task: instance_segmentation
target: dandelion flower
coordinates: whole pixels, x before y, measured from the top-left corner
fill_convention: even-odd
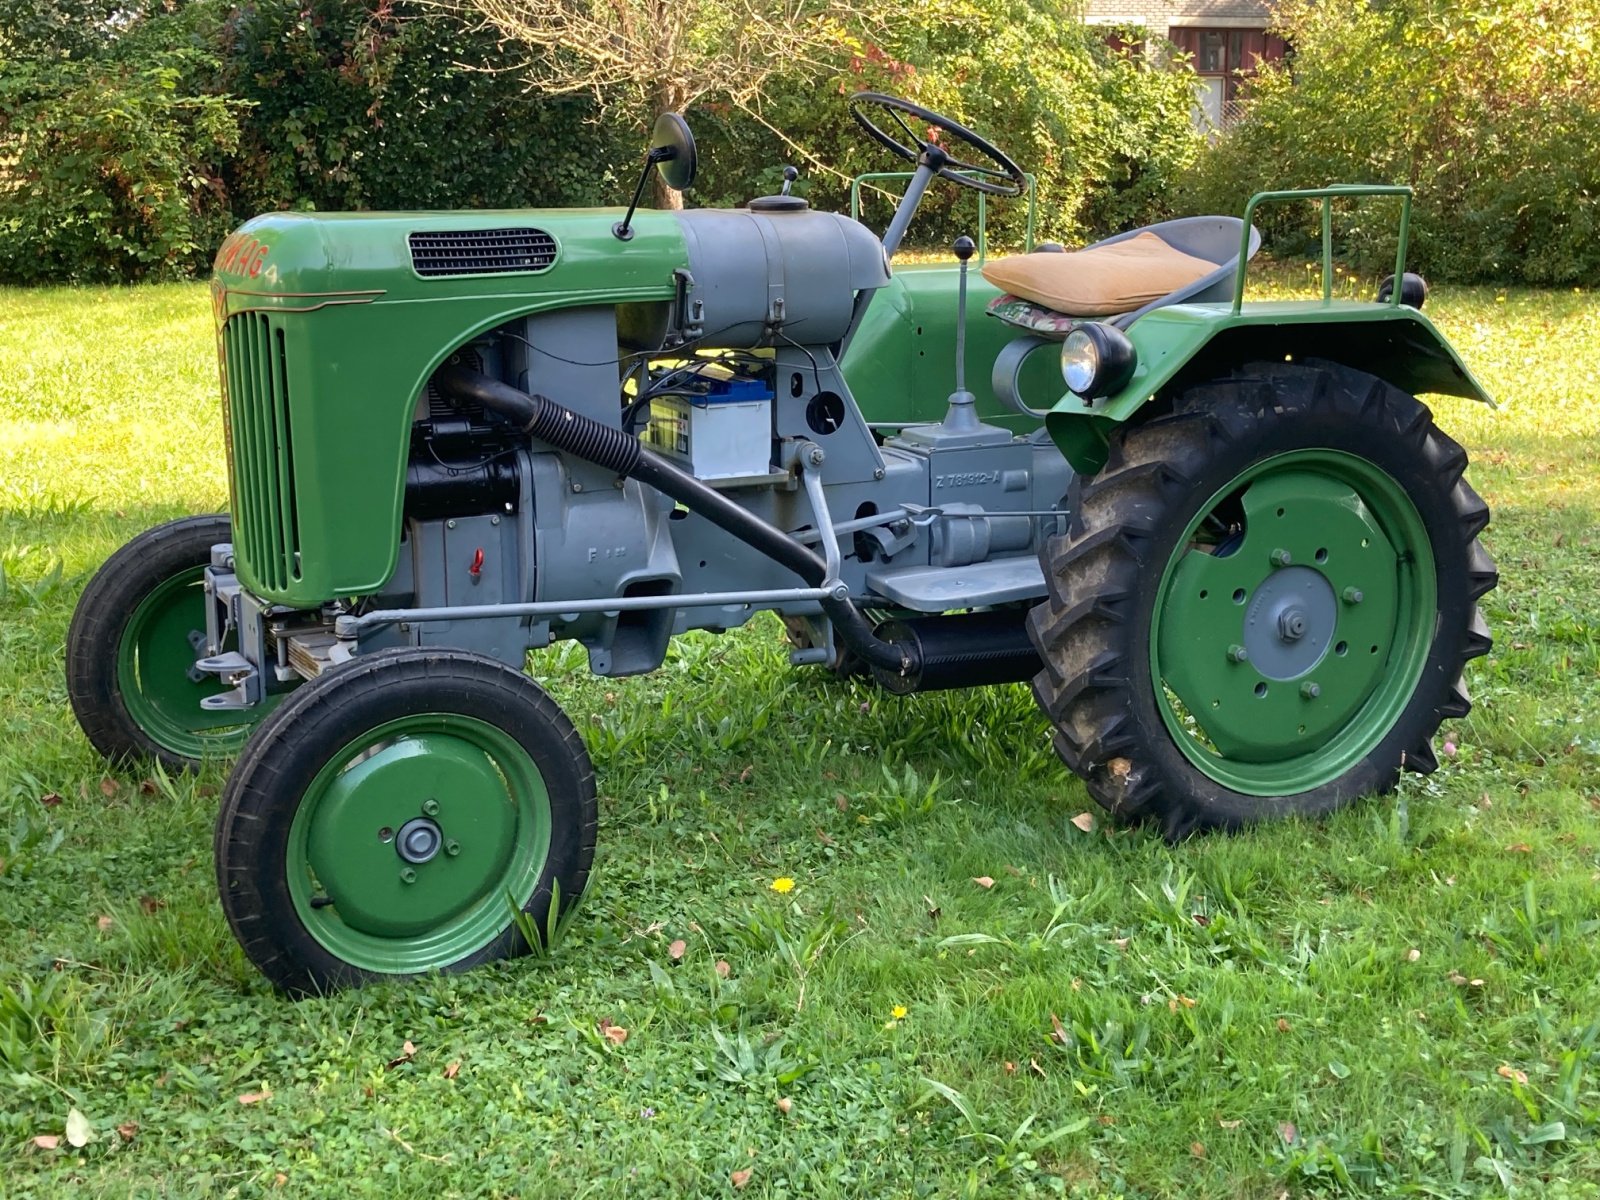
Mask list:
[[[795,879],[786,876],[775,879],[769,886],[772,890],[781,894],[786,894],[792,891],[795,886]]]
[[[891,1017],[897,1021],[906,1017],[908,1011],[905,1005],[895,1005],[891,1011]]]

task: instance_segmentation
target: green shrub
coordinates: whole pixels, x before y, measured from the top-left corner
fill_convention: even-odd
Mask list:
[[[0,14],[13,21],[0,52],[0,282],[123,281],[188,274],[207,261],[231,220],[218,172],[238,143],[239,104],[195,87],[215,64],[195,46],[201,28],[186,11],[153,23],[127,8],[123,35],[114,41],[82,33],[90,14],[43,5],[32,7],[31,21],[9,11]],[[57,38],[53,50],[38,42]]]
[[[610,129],[596,121],[592,104],[580,99],[550,99],[528,92],[524,78],[501,69],[509,56],[489,35],[415,6],[347,0],[259,0],[234,9],[221,30],[218,88],[253,104],[239,153],[227,170],[237,215],[282,208],[351,209],[490,207],[600,203],[618,192],[607,171],[618,150]]]
[[[1600,276],[1600,0],[1511,0],[1465,8],[1447,0],[1319,0],[1285,0],[1277,18],[1296,51],[1288,64],[1266,68],[1254,86],[1246,118],[1204,155],[1186,188],[1185,204],[1196,210],[1239,211],[1252,190],[1346,182],[1407,183],[1416,189],[1411,266],[1438,277],[1463,280],[1494,279],[1563,285]],[[1340,250],[1366,268],[1393,255],[1394,219],[1376,204],[1340,220]],[[1262,223],[1290,249],[1315,237],[1314,211],[1307,207],[1267,213]]]

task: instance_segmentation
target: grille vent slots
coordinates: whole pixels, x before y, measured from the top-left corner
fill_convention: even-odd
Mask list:
[[[223,357],[231,443],[233,514],[236,549],[266,590],[281,590],[300,580],[298,516],[288,386],[288,352],[284,330],[267,313],[249,312],[230,317],[223,329]]]
[[[408,237],[414,270],[423,277],[481,275],[543,271],[554,263],[557,251],[556,241],[546,231],[530,228],[509,228],[494,230],[413,232]]]

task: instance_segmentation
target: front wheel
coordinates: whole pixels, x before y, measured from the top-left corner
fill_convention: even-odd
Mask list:
[[[228,690],[217,676],[197,673],[193,665],[202,655],[206,624],[204,574],[214,545],[231,541],[231,520],[226,514],[186,517],[149,529],[124,545],[104,563],[80,596],[67,636],[66,679],[70,704],[86,737],[103,756],[115,762],[157,760],[170,769],[192,770],[208,757],[236,754],[254,725],[276,702],[276,696],[243,711],[203,709],[200,701]]]
[[[597,806],[591,761],[573,725],[533,680],[493,660],[467,653],[406,648],[366,656],[300,687],[250,740],[226,787],[214,842],[218,884],[226,917],[246,954],[277,987],[297,996],[437,970],[457,971],[529,950],[525,929],[541,938],[577,901],[587,881],[596,840]]]
[[[1467,714],[1462,666],[1491,645],[1475,604],[1498,581],[1494,565],[1477,541],[1489,511],[1463,478],[1467,457],[1414,398],[1373,377],[1333,363],[1264,363],[1180,392],[1169,414],[1115,432],[1103,470],[1073,483],[1071,527],[1046,548],[1049,597],[1030,617],[1030,631],[1044,664],[1033,691],[1057,730],[1055,747],[1100,804],[1121,817],[1158,820],[1169,838],[1285,815],[1322,815],[1364,794],[1392,789],[1402,766],[1426,773],[1436,767],[1430,740],[1443,719]]]

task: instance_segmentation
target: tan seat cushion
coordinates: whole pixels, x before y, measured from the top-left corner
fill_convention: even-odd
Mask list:
[[[1176,250],[1154,233],[1144,232],[1112,245],[1063,253],[1032,253],[993,260],[982,267],[983,277],[1003,291],[1043,305],[1058,312],[1075,316],[1103,316],[1129,312],[1199,280],[1217,269],[1217,264]]]

